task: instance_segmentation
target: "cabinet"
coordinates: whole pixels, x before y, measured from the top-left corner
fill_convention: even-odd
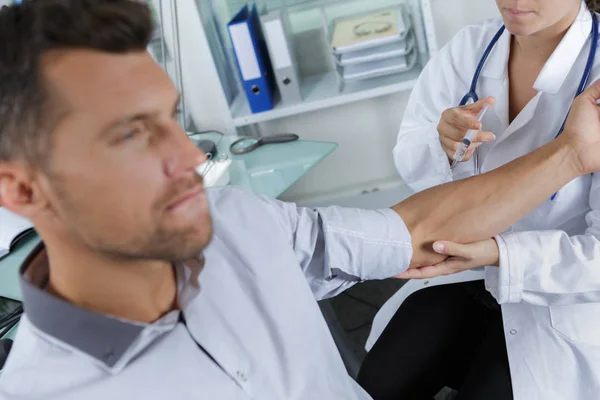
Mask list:
[[[246,96],[241,87],[234,55],[226,26],[233,16],[246,2],[241,0],[198,0],[201,13],[212,16],[203,20],[205,33],[219,74],[219,78],[228,102],[229,115],[235,128],[244,128],[261,123],[389,94],[412,89],[420,72],[432,53],[437,50],[430,0],[257,0],[256,5],[259,10],[281,10],[283,18],[288,21],[286,34],[296,57],[298,70],[301,77],[300,84],[303,101],[292,105],[277,103],[271,111],[252,114]],[[379,10],[389,9],[393,10],[401,7],[406,11],[417,40],[416,64],[406,72],[368,79],[343,85],[340,84],[330,45],[331,28],[334,20],[348,16],[360,15]]]

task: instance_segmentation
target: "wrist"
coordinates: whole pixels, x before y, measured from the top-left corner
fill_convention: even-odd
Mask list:
[[[571,139],[571,135],[567,134],[561,134],[555,141],[558,147],[558,150],[565,160],[566,171],[571,175],[573,179],[586,174],[584,165],[580,157],[581,151],[581,145],[575,141]]]
[[[499,267],[500,263],[500,253],[498,244],[495,238],[491,238],[491,246],[492,248],[489,266]]]

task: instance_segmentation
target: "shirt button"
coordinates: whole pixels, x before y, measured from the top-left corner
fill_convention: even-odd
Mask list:
[[[510,334],[514,336],[515,335],[517,334],[517,330],[513,329],[510,331]]]
[[[106,363],[110,363],[114,360],[115,356],[115,353],[110,349],[108,349],[104,352],[103,357],[103,358]]]
[[[245,383],[247,380],[247,378],[243,372],[239,371],[237,371],[237,376],[240,381]]]

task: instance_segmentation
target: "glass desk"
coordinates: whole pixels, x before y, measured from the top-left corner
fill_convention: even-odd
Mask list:
[[[217,160],[220,155],[227,155],[232,162],[228,169],[230,178],[228,185],[241,186],[256,194],[264,195],[274,198],[278,197],[310,170],[335,150],[339,146],[335,143],[326,142],[306,141],[299,140],[287,143],[271,144],[260,147],[255,150],[243,155],[234,155],[229,152],[229,146],[240,137],[209,133],[190,134],[190,138],[196,142],[204,139],[211,140],[217,144]]]

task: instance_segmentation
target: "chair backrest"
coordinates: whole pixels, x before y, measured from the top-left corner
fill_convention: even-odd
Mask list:
[[[1,371],[8,357],[10,351],[12,347],[13,341],[12,339],[3,339],[1,340],[0,341],[0,371]]]
[[[13,343],[12,337],[23,313],[23,308],[20,302],[2,297],[0,297],[0,370],[3,368]]]

